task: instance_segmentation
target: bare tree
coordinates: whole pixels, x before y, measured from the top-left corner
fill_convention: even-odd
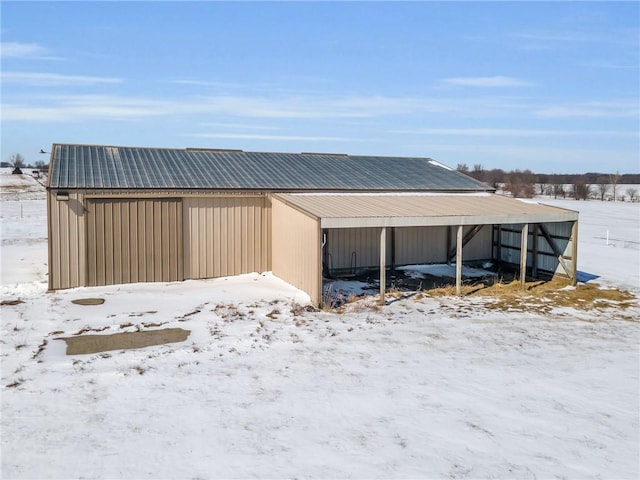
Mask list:
[[[637,197],[638,191],[636,188],[632,187],[626,190],[626,193],[629,197],[629,201],[634,202]]]
[[[25,162],[24,157],[19,153],[15,153],[17,154],[12,155],[10,162],[10,163],[13,168],[12,174],[22,174],[21,168],[25,167]]]
[[[23,168],[25,165],[25,161],[23,156],[19,153],[12,155],[10,162],[11,166],[14,168]]]
[[[609,175],[609,183],[612,184],[613,188],[613,200],[616,201],[616,191],[617,185],[620,179],[620,175],[618,171],[615,172],[617,173]]]
[[[608,191],[608,181],[607,177],[602,176],[597,178],[598,191],[600,198],[601,201],[604,201],[604,197],[605,197]]]
[[[566,198],[566,194],[567,192],[565,191],[564,184],[560,183],[558,183],[553,185],[553,194],[555,199],[557,199],[559,195],[563,198]]]
[[[545,195],[548,190],[547,185],[548,184],[544,183],[540,182],[539,184],[538,182],[539,192],[540,192],[539,195]]]
[[[486,180],[485,179],[485,170],[482,164],[474,164],[472,172],[470,172],[470,175],[477,180],[482,181]]]
[[[469,168],[467,164],[463,163],[458,163],[456,169],[457,171],[462,173],[467,174],[469,173]]]
[[[579,199],[585,200],[589,197],[590,193],[591,185],[587,184],[581,180],[576,180],[572,185],[573,192],[573,196],[575,200],[581,200]]]
[[[518,197],[531,198],[535,195],[535,175],[528,169],[523,171],[517,170],[509,172],[508,176],[508,180],[505,186],[505,190],[511,192],[512,196],[518,198]]]

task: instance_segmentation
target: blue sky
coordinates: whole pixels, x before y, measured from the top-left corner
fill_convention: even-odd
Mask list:
[[[20,152],[30,163],[44,158],[36,153],[58,142],[165,147],[202,147],[291,152],[311,151],[361,154],[432,157],[450,166],[482,164],[485,168],[526,169],[548,173],[600,171],[640,172],[639,2],[482,2],[338,3],[287,2],[265,3],[179,2],[1,2],[2,34],[2,161]]]

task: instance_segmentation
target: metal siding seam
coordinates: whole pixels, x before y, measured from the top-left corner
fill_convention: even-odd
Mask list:
[[[130,260],[130,278],[132,283],[137,283],[139,280],[139,240],[138,217],[138,201],[132,201],[129,206],[130,242],[131,259]]]
[[[104,285],[109,285],[113,284],[114,261],[113,257],[114,249],[114,237],[115,235],[113,221],[112,202],[108,201],[105,201],[104,206],[104,224],[105,246],[104,254],[105,256],[105,276]]]
[[[216,228],[216,223],[215,214],[217,209],[216,204],[216,200],[203,199],[199,199],[198,205],[202,213],[202,222],[196,227],[202,230],[200,246],[201,257],[199,263],[204,269],[199,278],[211,278],[216,276],[215,271],[216,264],[215,245],[215,236],[214,232]]]
[[[164,253],[162,248],[164,232],[164,226],[162,223],[162,206],[163,200],[150,200],[153,206],[154,217],[153,218],[153,232],[154,242],[153,247],[154,269],[154,281],[158,282],[163,281]]]
[[[217,277],[221,276],[221,239],[220,235],[221,223],[221,218],[220,209],[216,199],[210,200],[212,215],[212,222],[210,227],[212,262],[212,276]]]
[[[183,274],[183,279],[189,279],[193,278],[191,268],[191,258],[192,254],[191,249],[191,243],[192,235],[191,228],[190,211],[191,199],[187,198],[184,198],[181,203],[182,225],[182,235],[183,249],[181,249],[183,256],[182,258],[184,267]]]
[[[114,229],[117,229],[119,233],[118,238],[118,248],[114,250],[114,265],[115,269],[114,274],[114,283],[120,284],[129,282],[126,281],[126,275],[124,270],[125,266],[124,260],[126,244],[125,238],[126,232],[124,220],[124,212],[126,209],[129,202],[125,200],[125,201],[116,202],[117,208],[114,209]]]
[[[219,211],[220,218],[220,222],[217,231],[219,237],[220,253],[219,273],[218,276],[226,276],[227,268],[227,258],[228,252],[226,242],[227,219],[226,210],[217,202],[216,207]]]
[[[147,237],[146,218],[147,216],[146,209],[147,211],[146,200],[137,200],[138,208],[137,207],[138,232],[138,241],[139,263],[139,267],[138,274],[140,283],[148,281],[147,268],[148,259],[147,248]]]
[[[168,216],[169,214],[168,209],[170,200],[160,200],[161,214],[162,236],[161,235],[160,243],[162,263],[162,281],[171,281],[172,279],[170,273],[170,264],[172,263],[173,253],[170,247],[169,241],[170,229]]]
[[[96,238],[100,247],[99,252],[97,255],[97,264],[96,277],[97,285],[105,285],[106,281],[105,272],[106,254],[105,256],[106,243],[106,239],[105,235],[106,231],[105,224],[105,205],[103,201],[100,201],[98,205],[97,214],[99,215],[96,219],[97,229]]]
[[[130,239],[131,235],[130,230],[130,216],[129,214],[132,201],[127,202],[122,204],[120,213],[121,217],[120,221],[122,226],[122,242],[121,275],[123,283],[131,283],[131,244]]]

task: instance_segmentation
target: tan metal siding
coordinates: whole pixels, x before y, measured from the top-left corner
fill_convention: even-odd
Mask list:
[[[86,202],[87,227],[86,231],[87,253],[87,285],[91,286],[141,282],[175,281],[183,279],[182,238],[182,207],[180,199],[91,199]]]
[[[49,289],[60,289],[77,287],[85,284],[85,260],[84,237],[85,222],[82,193],[69,193],[69,201],[57,201],[55,191],[48,191],[49,249]]]
[[[402,265],[445,262],[447,258],[447,229],[450,227],[406,227],[406,228],[395,228],[395,256],[396,264]],[[455,242],[455,233],[453,233],[452,242]]]
[[[378,267],[380,264],[380,228],[347,228],[343,229],[327,229],[327,242],[325,246],[325,261],[329,270],[340,269],[357,269],[367,267]],[[388,229],[387,234],[387,242],[386,263],[391,264],[391,252],[389,238],[390,233]]]
[[[272,270],[274,274],[285,281],[309,294],[314,304],[319,304],[321,300],[322,279],[321,274],[321,233],[319,220],[308,216],[273,197],[272,202]]]
[[[486,260],[492,259],[492,225],[485,225],[463,248],[463,261]],[[474,227],[465,227],[463,230],[463,236],[467,234]]]
[[[261,272],[270,270],[269,230],[269,203],[266,197],[190,197],[183,200],[185,224],[184,233],[186,277],[195,279],[227,276],[253,272]]]

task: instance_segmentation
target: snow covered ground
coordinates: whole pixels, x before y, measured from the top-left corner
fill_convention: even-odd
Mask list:
[[[640,306],[587,311],[560,306],[545,314],[532,309],[495,310],[480,298],[433,297],[421,294],[396,298],[378,309],[373,296],[347,305],[344,313],[316,312],[304,307],[308,296],[267,273],[204,281],[84,288],[46,294],[46,217],[42,189],[28,179],[19,197],[12,185],[22,182],[2,175],[2,265],[0,299],[25,302],[1,307],[2,478],[472,478],[638,478],[640,474],[639,326]],[[580,270],[599,276],[598,283],[639,293],[639,204],[550,201],[580,211]],[[139,349],[67,356],[62,338],[80,332],[104,334],[171,327],[191,330],[187,341]],[[76,298],[103,297],[103,305],[85,306],[70,303]],[[608,227],[610,246],[602,237]]]
[[[640,287],[640,203],[616,202],[561,200],[543,198],[538,200],[542,203],[578,211],[580,212],[578,235],[579,239],[578,266],[579,270],[600,277],[602,282],[613,284],[620,284],[636,288]]]

